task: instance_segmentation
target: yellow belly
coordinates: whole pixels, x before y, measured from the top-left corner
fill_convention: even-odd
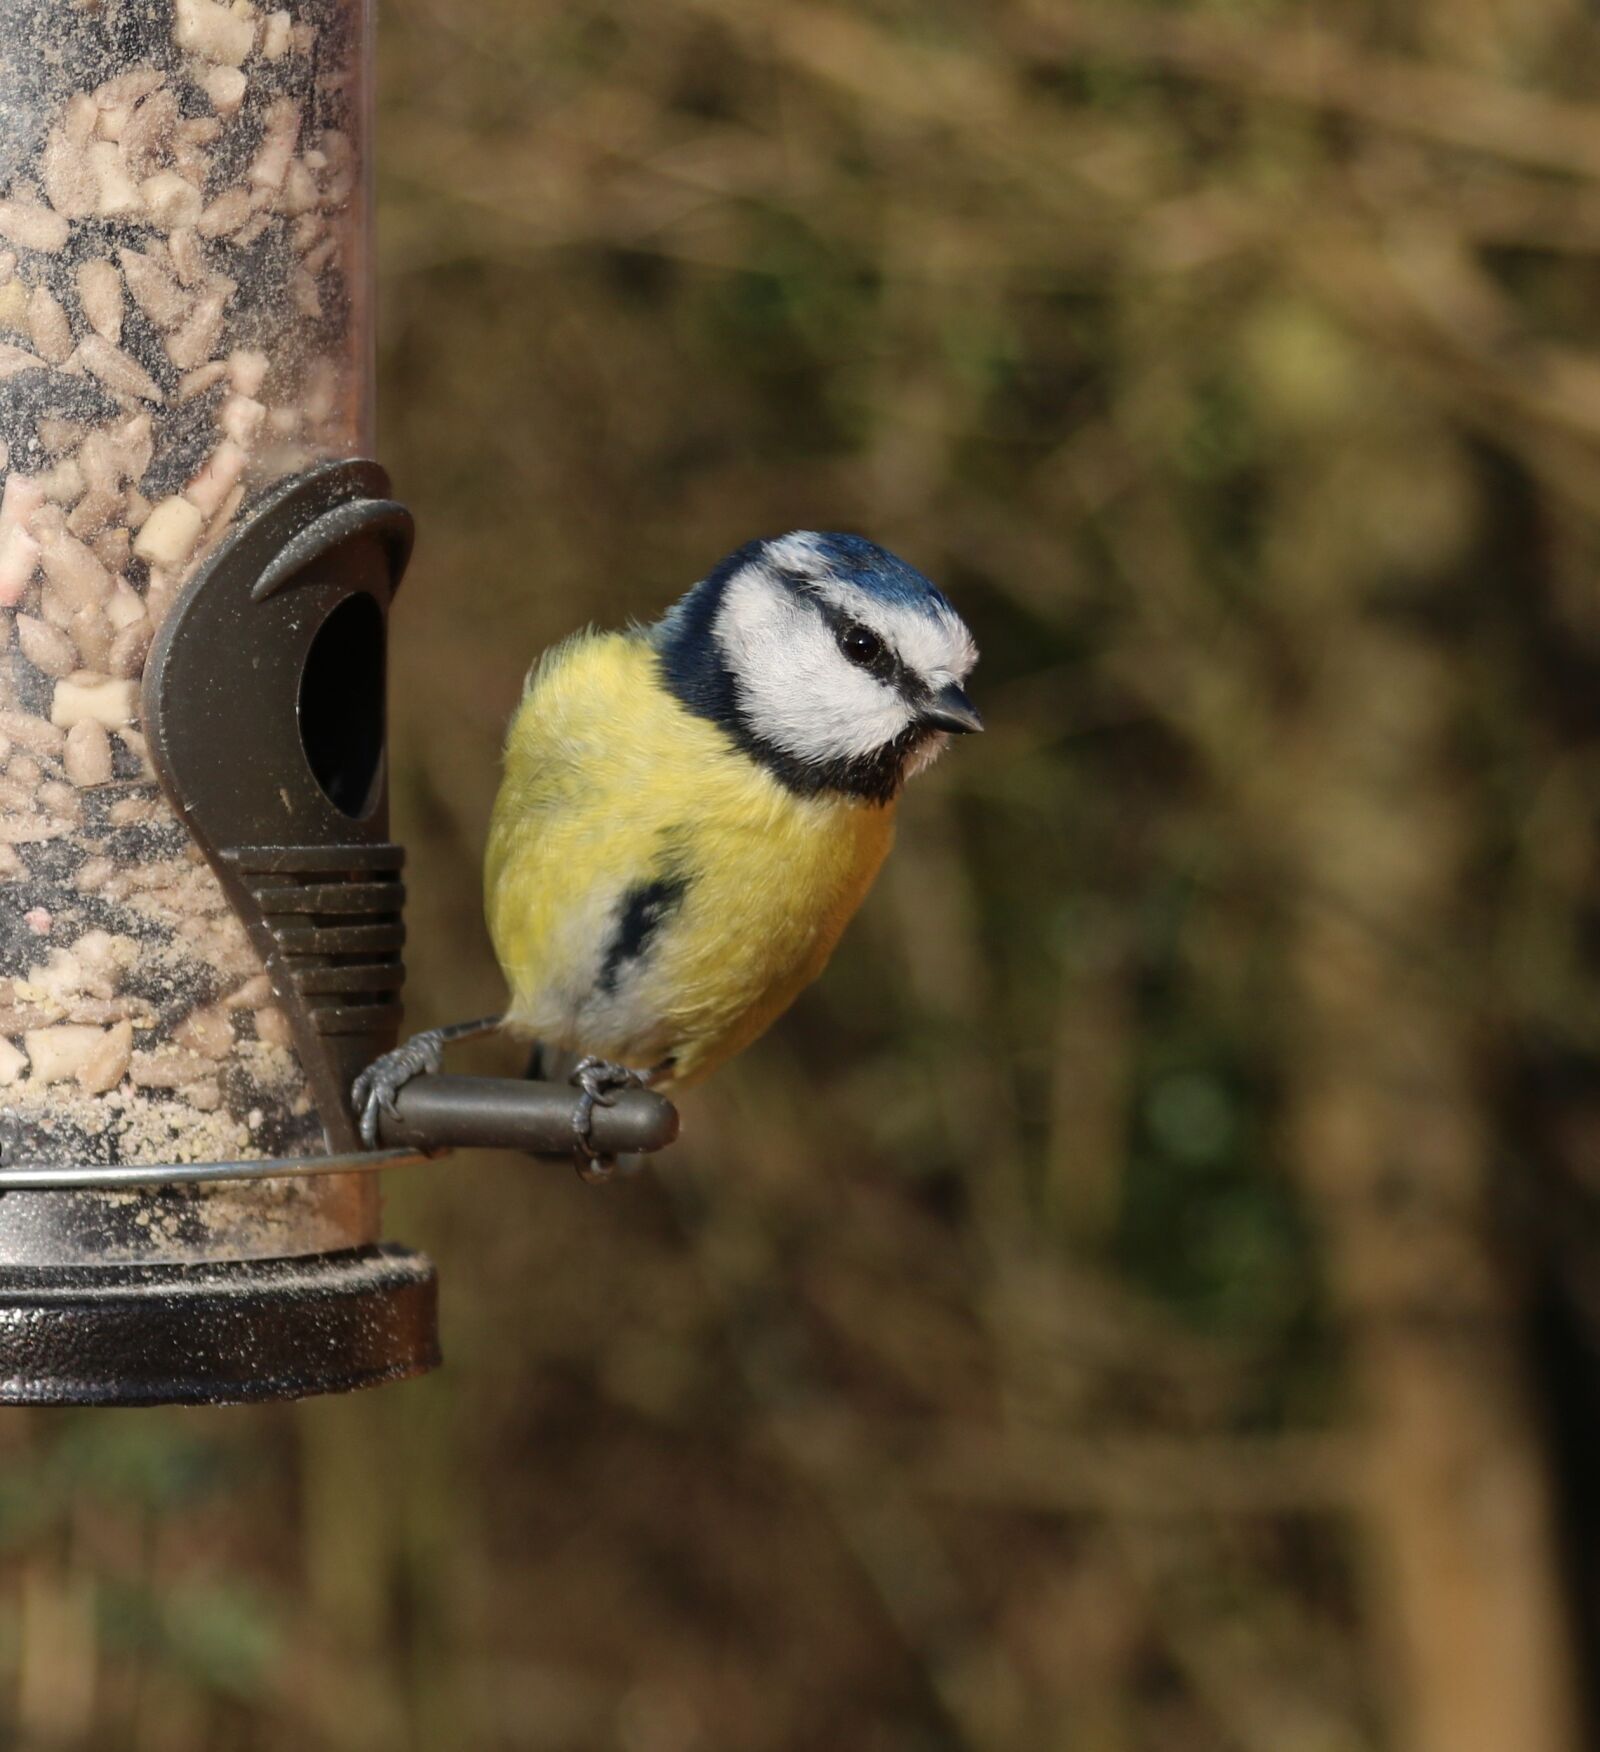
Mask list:
[[[761,1033],[820,971],[875,876],[892,842],[893,809],[835,797],[797,798],[708,721],[688,712],[658,683],[653,654],[636,635],[602,635],[573,640],[546,658],[512,723],[486,860],[486,909],[490,931],[510,988],[511,1025],[553,1046],[605,1056],[642,1069],[673,1059],[667,1081],[680,1085],[704,1075]],[[628,897],[666,870],[682,888],[641,954],[614,968],[618,923]]]

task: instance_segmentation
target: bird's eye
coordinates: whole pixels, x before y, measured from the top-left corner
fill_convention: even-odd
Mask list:
[[[838,641],[843,654],[853,663],[865,668],[870,668],[879,663],[885,654],[885,647],[881,639],[869,629],[859,623],[849,622],[841,629]]]

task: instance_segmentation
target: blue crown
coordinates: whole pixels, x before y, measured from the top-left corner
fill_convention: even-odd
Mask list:
[[[896,555],[862,536],[836,532],[805,532],[813,535],[819,555],[836,575],[887,604],[920,610],[930,615],[955,614],[947,598],[929,579]]]

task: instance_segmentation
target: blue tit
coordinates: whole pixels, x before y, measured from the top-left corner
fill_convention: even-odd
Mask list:
[[[618,1086],[683,1087],[702,1078],[760,1035],[822,970],[889,852],[900,791],[955,735],[983,728],[963,686],[978,656],[972,635],[942,592],[906,562],[858,535],[800,532],[749,543],[725,559],[652,626],[570,637],[535,665],[510,726],[484,867],[488,930],[510,992],[503,1015],[418,1035],[365,1071],[353,1091],[369,1147],[399,1086],[421,1070],[438,1070],[444,1043],[497,1026],[580,1058],[575,1129],[582,1144],[593,1103]]]

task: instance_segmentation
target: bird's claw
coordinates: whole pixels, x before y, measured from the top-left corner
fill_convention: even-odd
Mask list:
[[[586,1056],[574,1068],[570,1080],[580,1093],[571,1118],[575,1141],[574,1157],[578,1175],[588,1183],[602,1183],[611,1179],[617,1170],[617,1158],[594,1149],[591,1136],[593,1111],[597,1105],[610,1106],[618,1092],[631,1088],[644,1088],[649,1081],[646,1074],[596,1056]]]
[[[395,1097],[404,1086],[420,1074],[437,1074],[441,1070],[445,1030],[422,1031],[372,1062],[354,1081],[351,1093],[352,1105],[357,1113],[360,1136],[366,1149],[377,1149],[380,1118],[398,1119]]]

